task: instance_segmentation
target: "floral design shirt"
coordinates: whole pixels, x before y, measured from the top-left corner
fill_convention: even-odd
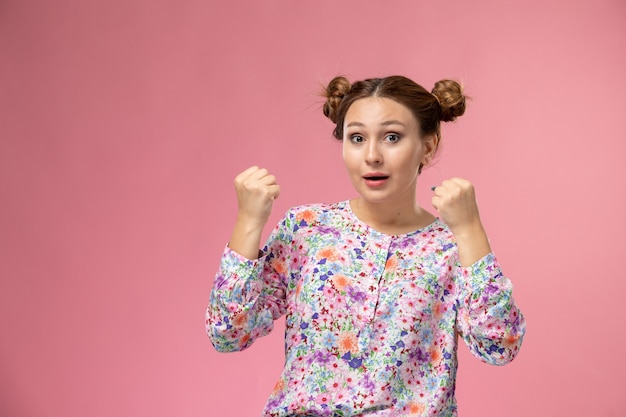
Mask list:
[[[290,209],[273,231],[258,260],[248,260],[226,247],[214,284],[206,317],[207,332],[215,348],[222,352],[243,350],[272,330],[274,320],[286,314],[285,367],[265,406],[262,416],[456,416],[455,383],[457,368],[457,335],[461,336],[475,356],[490,364],[503,365],[512,360],[519,351],[525,330],[525,320],[513,301],[511,283],[502,273],[494,254],[489,254],[469,267],[461,267],[453,234],[440,219],[421,229],[404,235],[389,235],[378,232],[359,220],[345,201],[340,203],[307,205]]]

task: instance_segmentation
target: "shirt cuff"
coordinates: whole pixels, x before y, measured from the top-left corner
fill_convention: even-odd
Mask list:
[[[226,245],[222,255],[218,275],[221,279],[217,284],[218,289],[224,285],[227,281],[244,279],[249,283],[256,281],[260,275],[265,257],[261,252],[258,253],[263,256],[257,259],[251,260],[246,258]]]
[[[473,292],[482,288],[489,284],[494,282],[503,275],[499,264],[494,253],[493,252],[486,255],[468,267],[461,268],[463,280],[468,291]]]

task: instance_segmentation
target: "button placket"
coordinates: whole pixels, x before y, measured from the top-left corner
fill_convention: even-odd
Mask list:
[[[375,264],[373,272],[374,282],[375,287],[374,296],[375,296],[373,312],[370,319],[370,323],[373,323],[376,319],[378,312],[382,286],[384,285],[385,267],[390,254],[390,249],[392,241],[392,237],[387,235],[381,235],[380,242],[374,245],[377,249],[375,257]]]

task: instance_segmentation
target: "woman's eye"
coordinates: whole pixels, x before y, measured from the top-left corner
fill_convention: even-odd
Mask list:
[[[352,135],[351,137],[351,141],[354,143],[360,143],[364,142],[364,138],[360,135]]]
[[[396,142],[400,140],[400,136],[397,134],[389,134],[385,137],[385,141],[390,142]]]

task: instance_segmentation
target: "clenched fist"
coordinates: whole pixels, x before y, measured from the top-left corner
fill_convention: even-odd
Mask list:
[[[254,166],[245,170],[236,177],[234,182],[238,201],[238,211],[237,220],[229,242],[230,248],[248,259],[253,259],[258,256],[261,236],[264,227],[271,213],[274,200],[280,195],[280,188],[275,177],[266,170]]]
[[[487,236],[481,222],[473,185],[465,179],[456,177],[444,181],[433,190],[432,204],[439,213],[440,217],[448,226],[455,236],[458,245],[460,261],[462,266],[469,266],[490,252],[491,250]]]
[[[456,177],[443,181],[441,185],[434,188],[434,195],[432,198],[432,204],[439,213],[441,218],[450,228],[454,232],[467,227],[471,227],[480,224],[480,219],[473,185],[468,181],[461,178]]]
[[[280,186],[276,183],[276,178],[265,169],[254,166],[245,170],[236,177],[234,182],[237,196],[239,211],[239,217],[250,222],[258,222],[259,225],[264,226],[270,216],[274,200],[280,195]]]

